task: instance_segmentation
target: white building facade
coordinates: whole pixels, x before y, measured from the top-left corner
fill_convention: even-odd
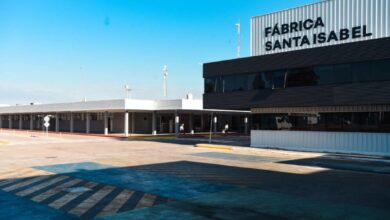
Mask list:
[[[239,111],[204,110],[202,100],[187,99],[169,100],[145,100],[123,99],[121,100],[113,100],[91,101],[67,103],[29,105],[23,105],[0,107],[0,128],[5,129],[32,130],[45,130],[44,123],[44,117],[49,116],[50,118],[48,130],[54,132],[84,133],[91,134],[122,134],[126,136],[133,134],[178,134],[179,130],[179,125],[184,125],[186,133],[192,134],[207,131],[211,117],[218,117],[220,124],[216,126],[221,129],[224,123],[234,124],[237,132],[243,131],[244,121],[243,117],[248,117],[249,112]]]

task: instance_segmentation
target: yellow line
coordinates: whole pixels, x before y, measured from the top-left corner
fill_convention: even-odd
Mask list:
[[[177,137],[174,136],[131,136],[127,138],[130,140],[151,140],[166,139],[173,139]]]
[[[220,145],[204,144],[196,144],[195,147],[200,148],[207,148],[214,149],[227,150],[231,151],[229,150],[233,150],[233,148],[228,146]]]
[[[0,139],[0,145],[6,145],[10,143],[6,141],[1,141]]]

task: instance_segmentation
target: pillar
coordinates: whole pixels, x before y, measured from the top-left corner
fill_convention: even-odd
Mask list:
[[[214,116],[213,120],[214,128],[214,132],[216,133],[217,132],[217,128],[218,118],[217,116]]]
[[[189,116],[189,125],[190,133],[193,134],[194,134],[193,119],[194,121],[193,117],[194,118],[192,113],[190,113]]]
[[[74,122],[73,113],[70,113],[70,132],[73,133],[74,131]]]
[[[201,131],[204,132],[205,131],[204,120],[204,116],[202,112],[201,117]]]
[[[176,110],[175,115],[175,135],[178,136],[179,136],[180,128],[180,123],[179,125],[180,121],[180,118],[178,113]]]
[[[113,131],[114,129],[114,122],[113,117],[114,119],[114,114],[112,114],[111,119],[110,121],[109,119],[109,124],[110,128],[109,131]]]
[[[131,120],[131,132],[134,133],[135,133],[135,114],[133,111],[131,117],[132,117]]]
[[[30,114],[30,130],[34,130],[34,117],[33,119],[34,115],[32,114]]]
[[[2,116],[1,114],[0,116],[0,128],[2,128],[3,127]]]
[[[108,112],[104,112],[104,135],[108,135]]]
[[[125,112],[124,117],[124,136],[128,137],[129,135],[129,113],[127,112]]]
[[[244,118],[245,128],[245,134],[249,133],[248,132],[248,126],[249,120],[248,122],[248,117],[246,117]]]
[[[59,132],[59,115],[57,112],[55,115],[55,132]]]
[[[19,115],[19,128],[21,131],[22,127],[22,122],[23,124],[22,118],[23,120],[22,115]]]
[[[90,132],[90,113],[86,113],[86,133],[89,134]]]
[[[8,119],[9,121],[9,129],[12,129],[12,115],[9,115]]]
[[[157,135],[156,124],[156,120],[157,122],[156,117],[156,112],[153,112],[152,115],[152,135]]]

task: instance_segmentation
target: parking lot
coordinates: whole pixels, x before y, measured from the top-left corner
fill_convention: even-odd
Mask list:
[[[390,164],[383,158],[362,158],[316,153],[309,153],[235,147],[231,149],[194,148],[195,139],[131,140],[85,136],[51,134],[47,136],[41,133],[13,132],[0,133],[0,219],[7,219],[253,219],[390,219]],[[229,139],[225,144],[236,145],[240,139],[233,140]]]

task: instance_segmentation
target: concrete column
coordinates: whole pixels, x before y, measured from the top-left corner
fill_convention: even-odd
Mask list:
[[[89,134],[90,132],[90,113],[86,113],[86,133]]]
[[[9,115],[8,119],[9,121],[9,129],[12,129],[12,115]]]
[[[110,124],[109,122],[110,129],[108,130],[113,131],[114,129],[114,115],[113,113],[110,122],[109,120]]]
[[[34,117],[33,119],[34,115],[32,114],[30,114],[30,130],[34,130]]]
[[[175,115],[175,119],[174,117],[175,123],[175,135],[178,136],[179,136],[180,130],[180,123],[179,125],[180,121],[180,118],[178,113],[176,110]]]
[[[104,115],[104,135],[108,135],[108,112],[105,112]]]
[[[127,138],[129,135],[129,114],[130,113],[126,112],[124,114],[124,134]]]
[[[19,128],[21,131],[22,127],[22,123],[23,123],[22,119],[22,115],[19,115]]]
[[[246,117],[244,118],[245,130],[245,134],[249,133],[248,132],[248,126],[249,120],[248,122],[248,117]]]
[[[205,131],[204,120],[204,116],[202,112],[201,117],[201,131],[204,132]]]
[[[131,120],[131,133],[133,133],[134,135],[135,131],[135,114],[133,111],[131,117],[132,117]]]
[[[59,115],[57,112],[55,115],[55,132],[59,132]]]
[[[217,129],[218,117],[216,116],[213,117],[214,132],[215,134],[217,131]]]
[[[194,134],[193,119],[194,121],[193,117],[194,118],[192,113],[190,113],[189,116],[189,125],[190,133],[193,134]]]
[[[153,112],[152,115],[152,135],[157,135],[156,124],[156,112]]]
[[[74,122],[73,113],[70,113],[70,132],[73,133],[74,131]]]

